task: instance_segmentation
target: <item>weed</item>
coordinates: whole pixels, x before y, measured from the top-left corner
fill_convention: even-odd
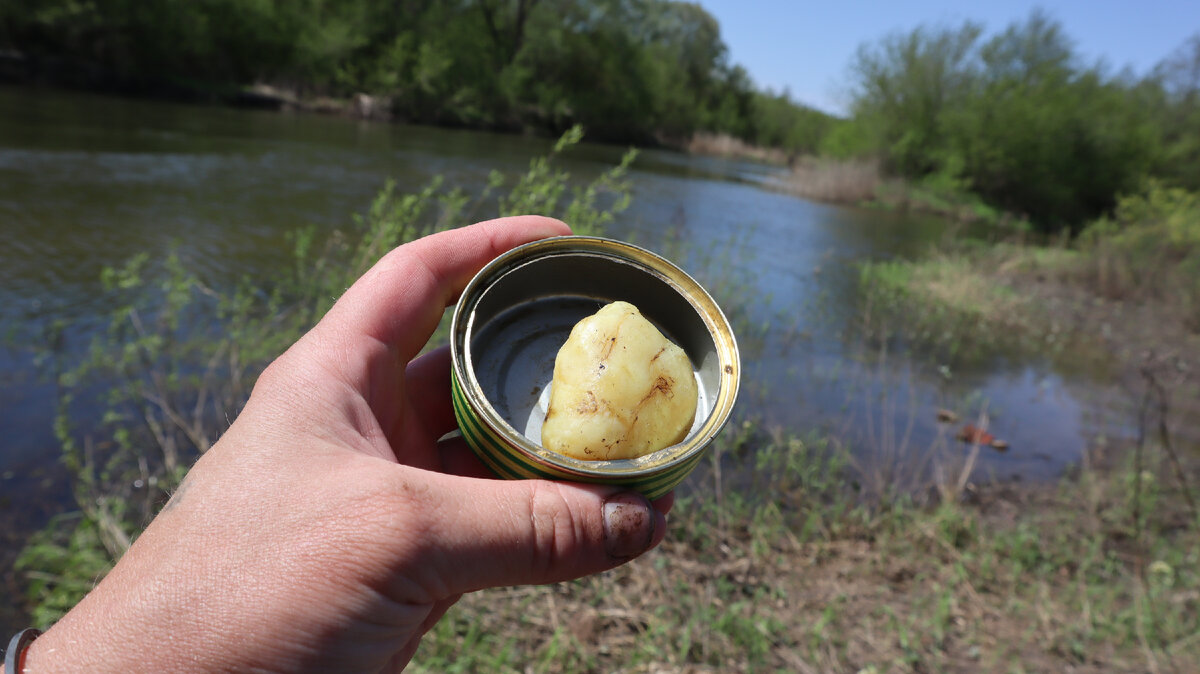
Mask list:
[[[319,320],[341,293],[391,248],[431,233],[466,224],[469,214],[509,181],[495,174],[487,191],[475,200],[435,179],[417,193],[401,194],[390,181],[348,229],[319,236],[314,228],[299,228],[291,235],[295,266],[266,289],[243,279],[225,290],[206,287],[172,254],[159,261],[142,254],[103,272],[102,283],[118,304],[80,361],[67,362],[61,352],[49,351],[40,356],[53,372],[61,393],[55,427],[64,462],[71,471],[78,515],[53,520],[22,552],[16,565],[35,577],[26,594],[39,626],[48,626],[79,600],[120,557],[177,486],[191,461],[210,447],[242,407],[260,370]],[[577,127],[565,134],[548,157],[536,158],[499,201],[503,213],[513,209],[571,217],[580,231],[598,232],[629,203],[627,172],[633,153],[590,184],[567,191],[569,175],[555,168],[554,157],[580,141],[583,132]],[[101,410],[96,419],[82,412],[88,408]]]
[[[877,198],[884,181],[878,161],[871,159],[856,159],[840,160],[805,157],[793,166],[789,176],[780,185],[785,191],[807,198],[820,201],[844,203],[857,203],[871,201]]]

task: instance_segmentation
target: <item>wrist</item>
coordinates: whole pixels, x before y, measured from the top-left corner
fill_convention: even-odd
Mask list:
[[[0,664],[0,674],[7,672],[15,672],[19,673],[25,670],[25,664],[26,652],[30,645],[42,634],[41,630],[34,628],[27,628],[15,634],[8,643],[4,653],[3,664]]]

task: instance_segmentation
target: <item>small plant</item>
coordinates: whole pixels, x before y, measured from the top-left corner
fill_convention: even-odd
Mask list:
[[[64,462],[71,471],[77,513],[50,522],[23,551],[16,565],[32,579],[26,595],[38,626],[49,626],[72,606],[112,567],[175,489],[192,461],[210,447],[242,408],[260,370],[319,320],[344,290],[391,248],[432,233],[462,225],[507,179],[495,174],[488,190],[474,199],[436,178],[420,191],[403,195],[388,181],[363,215],[355,215],[349,228],[322,235],[309,226],[291,234],[295,267],[265,288],[240,280],[227,289],[207,288],[174,254],[156,261],[143,254],[102,273],[105,290],[122,298],[80,362],[65,362],[57,352],[44,353],[62,393],[55,427]],[[500,200],[501,213],[532,212],[565,217],[582,231],[597,233],[630,203],[626,173],[635,153],[588,184],[568,190],[570,175],[554,167],[554,158],[580,141],[583,132],[577,126],[562,137],[549,157],[533,159],[528,170]],[[99,407],[98,419],[84,412]]]
[[[1134,300],[1152,298],[1169,303],[1189,330],[1200,333],[1200,194],[1166,186],[1152,180],[1142,191],[1121,198],[1112,216],[1099,219],[1080,235],[1080,248],[1087,253],[1073,270],[1077,278],[1105,297]]]

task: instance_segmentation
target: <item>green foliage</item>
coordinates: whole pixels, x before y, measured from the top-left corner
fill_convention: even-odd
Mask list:
[[[716,20],[697,4],[664,0],[555,0],[472,0],[457,3],[305,0],[283,3],[260,0],[11,0],[0,5],[0,46],[74,65],[76,77],[122,88],[221,97],[233,95],[241,87],[262,81],[305,94],[347,97],[360,91],[378,97],[399,117],[413,121],[517,130],[536,129],[557,133],[582,123],[594,138],[648,142],[685,140],[698,130],[727,133],[757,144],[780,144],[794,150],[812,148],[829,117],[777,97],[757,94],[745,70],[730,63]]]
[[[1171,184],[1193,191],[1200,191],[1200,33],[1196,33],[1160,63],[1147,81],[1139,85],[1135,91],[1143,105],[1149,109],[1155,122],[1162,131],[1163,151],[1152,171]]]
[[[751,132],[742,136],[758,145],[783,149],[793,155],[816,155],[820,150],[823,142],[837,121],[834,117],[792,101],[787,93],[776,95],[768,93],[758,93],[753,96],[752,114],[749,120]]]
[[[47,629],[73,607],[84,594],[91,590],[93,583],[103,577],[111,568],[113,562],[105,544],[98,521],[75,514],[57,517],[43,530],[35,534],[23,549],[14,566],[16,571],[24,574],[27,580],[26,595],[33,601],[32,624],[41,629]],[[69,532],[63,541],[62,531]]]
[[[371,94],[382,108],[410,121],[559,134],[580,123],[597,139],[682,145],[700,131],[784,151],[790,161],[799,155],[882,159],[885,170],[919,185],[936,199],[945,190],[928,188],[930,180],[979,195],[989,206],[951,212],[987,219],[998,209],[1035,223],[1042,231],[1072,230],[1113,208],[1117,195],[1134,191],[1147,174],[1195,191],[1200,185],[1200,35],[1190,39],[1140,82],[1082,62],[1062,26],[1039,11],[989,37],[978,23],[919,27],[861,46],[849,66],[853,118],[844,121],[794,102],[787,93],[758,92],[744,69],[731,63],[716,20],[697,4],[667,0],[470,0],[459,3],[303,0],[286,4],[257,0],[10,0],[0,6],[0,46],[65,64],[69,77],[121,88],[228,98],[252,83],[271,83],[305,96]]]
[[[1060,25],[1039,11],[985,40],[981,26],[968,22],[957,27],[921,28],[890,36],[877,45],[861,47],[849,70],[856,87],[853,108],[857,150],[865,146],[885,158],[891,171],[917,181],[933,174],[974,191],[996,207],[1028,216],[1044,230],[1075,228],[1113,207],[1117,194],[1129,191],[1157,164],[1163,141],[1178,151],[1180,144],[1164,137],[1144,102],[1155,87],[1109,76],[1099,66],[1083,66]],[[848,152],[851,130],[839,129],[824,141],[827,151],[840,154]]]
[[[179,484],[190,462],[209,448],[242,407],[260,370],[318,321],[338,296],[388,251],[403,243],[478,219],[474,212],[495,203],[491,192],[510,181],[498,174],[482,195],[470,196],[436,178],[422,190],[406,195],[387,182],[364,214],[355,216],[347,229],[323,234],[310,227],[295,230],[291,236],[295,265],[267,286],[233,279],[227,288],[206,288],[175,254],[159,261],[141,253],[120,266],[103,270],[101,281],[117,304],[83,356],[75,362],[53,352],[42,355],[53,367],[62,393],[55,428],[64,462],[72,474],[77,513],[53,521],[27,545],[19,564],[31,580],[27,595],[39,625],[48,625],[80,599],[114,564]],[[630,201],[626,172],[634,153],[587,184],[572,186],[569,174],[555,167],[554,158],[582,140],[582,131],[578,127],[561,137],[550,156],[533,160],[527,173],[516,178],[510,191],[498,198],[503,213],[530,211],[563,218],[580,232],[598,234]]]
[[[637,154],[636,150],[630,148],[618,165],[607,171],[590,184],[574,188],[572,200],[562,212],[564,220],[571,224],[573,232],[580,235],[599,235],[608,224],[630,204],[630,187],[625,178]],[[576,125],[562,136],[548,156],[533,158],[526,174],[520,177],[507,195],[499,199],[499,215],[504,216],[524,214],[550,214],[559,212],[558,205],[568,186],[569,173],[553,168],[553,159],[567,148],[581,140],[583,132],[582,127]],[[501,186],[504,182],[503,176],[493,172],[489,182],[493,188]],[[598,202],[605,194],[612,197],[606,205],[598,207]]]
[[[920,27],[908,33],[890,35],[877,46],[865,45],[860,47],[850,67],[850,74],[857,87],[853,104],[854,115],[862,131],[873,137],[873,144],[883,151],[893,169],[902,175],[919,176],[933,171],[939,165],[939,157],[944,151],[943,124],[945,116],[966,102],[970,88],[973,67],[971,57],[982,27],[968,21],[957,29]]]
[[[870,156],[877,153],[878,144],[874,140],[874,131],[870,128],[870,122],[864,118],[855,118],[848,120],[834,120],[827,134],[822,137],[819,147],[819,154],[836,159],[847,159],[858,157]]]
[[[1087,227],[1080,237],[1080,248],[1085,254],[1071,270],[1096,291],[1109,297],[1134,299],[1151,298],[1167,303],[1191,330],[1200,330],[1200,194],[1150,181],[1141,191],[1121,197],[1111,217],[1101,218]]]

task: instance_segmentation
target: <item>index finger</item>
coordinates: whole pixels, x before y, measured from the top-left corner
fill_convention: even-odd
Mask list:
[[[556,219],[539,216],[517,216],[492,220],[453,230],[437,233],[403,245],[387,254],[346,291],[322,321],[338,325],[336,340],[366,338],[394,347],[401,363],[409,361],[420,351],[436,327],[445,308],[455,300],[475,273],[491,260],[514,247],[539,239],[572,233],[567,225]]]

